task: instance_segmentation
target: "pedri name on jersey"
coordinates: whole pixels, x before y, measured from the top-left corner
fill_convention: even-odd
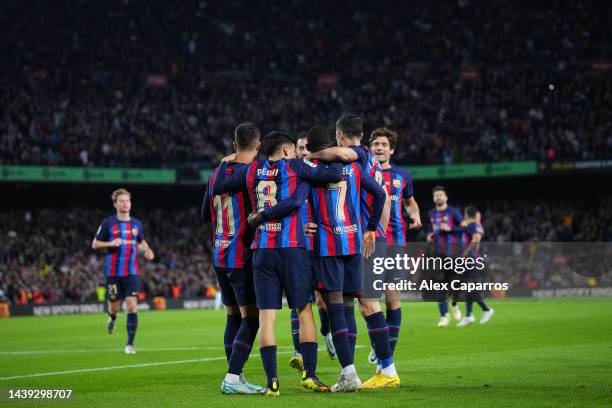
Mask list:
[[[257,169],[257,176],[275,177],[278,175],[279,171],[279,169],[271,169],[273,170],[267,169],[269,170],[263,169]]]
[[[353,225],[345,226],[335,226],[334,229],[334,233],[336,234],[355,233],[358,231],[358,225],[356,224],[351,224]]]

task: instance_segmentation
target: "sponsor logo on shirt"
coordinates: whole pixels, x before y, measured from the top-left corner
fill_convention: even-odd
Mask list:
[[[215,242],[215,246],[222,248],[227,248],[230,246],[231,242],[230,240],[216,239]]]
[[[358,231],[358,225],[356,224],[351,224],[353,225],[345,226],[335,226],[334,229],[334,233],[337,234],[354,233]]]
[[[259,226],[258,229],[261,231],[275,232],[282,231],[282,223],[266,223]]]

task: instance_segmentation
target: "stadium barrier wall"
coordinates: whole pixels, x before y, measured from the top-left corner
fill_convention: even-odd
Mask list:
[[[612,297],[612,287],[594,287],[546,289],[529,289],[521,287],[514,287],[503,293],[493,294],[493,298],[498,299],[515,298],[513,299],[538,300],[568,298]],[[78,302],[76,303],[63,303],[47,305],[9,305],[10,316],[46,316],[105,313],[105,304],[97,302]],[[165,309],[156,309],[154,300],[149,300],[139,303],[139,311],[174,310],[212,309],[215,303],[214,299],[173,299],[165,298]],[[403,293],[402,299],[406,301],[421,301],[420,292]]]

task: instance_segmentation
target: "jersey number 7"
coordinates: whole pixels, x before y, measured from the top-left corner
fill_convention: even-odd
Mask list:
[[[339,221],[345,221],[346,219],[344,209],[346,197],[347,189],[347,181],[341,181],[336,183],[328,183],[328,190],[332,191],[335,190],[337,191],[337,195],[336,216]]]

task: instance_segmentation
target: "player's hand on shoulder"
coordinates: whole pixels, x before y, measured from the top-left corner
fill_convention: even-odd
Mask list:
[[[235,153],[229,155],[224,157],[221,161],[223,162],[227,162],[231,161],[235,159],[236,155]]]
[[[312,237],[316,234],[318,227],[317,223],[309,222],[304,225],[305,233],[306,236]]]
[[[250,213],[248,217],[248,223],[250,227],[254,229],[258,227],[263,221],[263,218],[260,213]]]
[[[111,242],[111,246],[116,248],[122,245],[122,239],[120,238],[116,238],[112,241]]]
[[[374,231],[366,230],[363,234],[363,257],[367,259],[368,258],[374,253],[375,245],[375,233]]]
[[[153,260],[155,256],[154,252],[149,248],[146,251],[145,249],[144,255],[145,259],[149,261]]]

